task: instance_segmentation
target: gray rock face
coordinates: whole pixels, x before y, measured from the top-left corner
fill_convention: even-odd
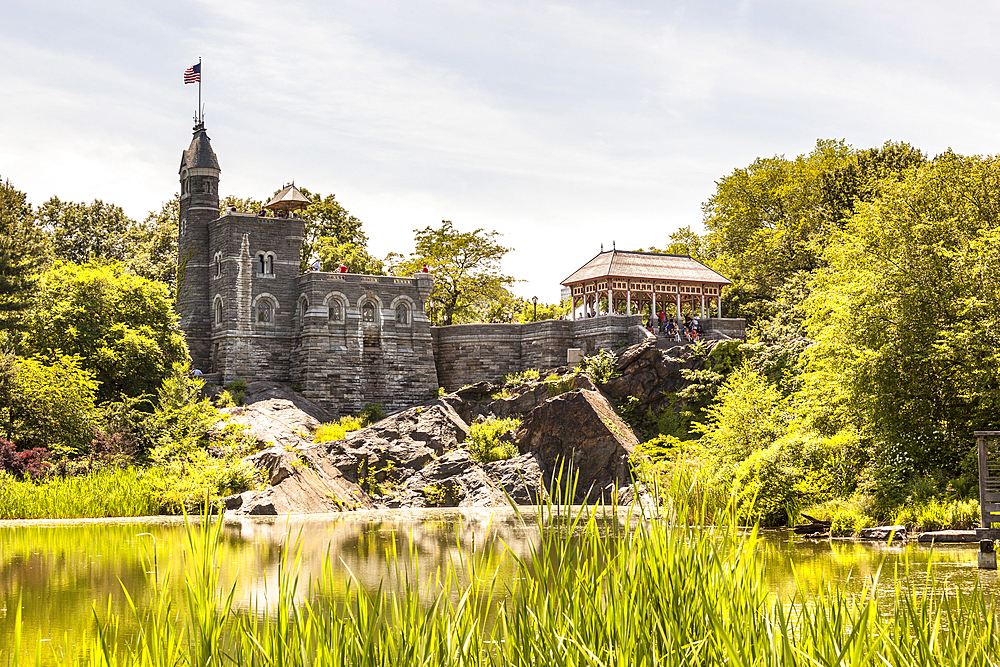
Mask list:
[[[308,444],[310,434],[321,422],[298,408],[290,399],[270,398],[242,407],[223,408],[221,412],[229,415],[232,422],[247,426],[251,435],[264,447],[299,447]]]
[[[565,474],[571,469],[577,475],[576,500],[611,500],[611,493],[632,483],[628,459],[638,442],[631,430],[621,421],[608,401],[599,391],[575,390],[550,399],[534,410],[526,417],[516,435],[521,453],[536,453],[550,478]]]
[[[409,478],[396,495],[387,501],[389,507],[429,507],[434,506],[489,507],[507,504],[502,489],[488,476],[483,468],[464,450],[456,450],[447,453]]]
[[[540,504],[545,500],[545,485],[539,455],[532,453],[526,453],[511,459],[485,464],[483,467],[487,475],[517,504],[523,505]]]

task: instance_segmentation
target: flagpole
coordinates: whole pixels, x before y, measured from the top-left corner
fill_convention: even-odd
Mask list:
[[[201,87],[202,87],[201,76],[201,64],[202,60],[199,56],[199,71],[198,88],[199,92],[198,97],[198,108],[199,124],[203,124],[203,119]]]

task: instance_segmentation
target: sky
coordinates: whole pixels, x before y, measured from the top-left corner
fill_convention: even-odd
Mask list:
[[[62,200],[115,202],[134,218],[143,218],[175,193],[181,151],[189,144],[198,86],[182,84],[183,71],[202,57],[205,122],[221,166],[220,194],[262,199],[292,180],[312,191],[330,194],[363,222],[374,255],[413,251],[413,230],[449,220],[461,230],[497,230],[509,248],[503,269],[520,280],[513,291],[548,303],[559,299],[559,282],[605,247],[663,247],[678,227],[703,230],[701,205],[714,193],[716,180],[762,156],[807,154],[819,139],[842,139],[859,149],[904,140],[932,156],[949,148],[964,154],[1000,153],[998,2],[750,0],[575,2],[456,0],[401,2],[374,0],[197,2],[0,0],[0,173],[37,205],[57,194]]]

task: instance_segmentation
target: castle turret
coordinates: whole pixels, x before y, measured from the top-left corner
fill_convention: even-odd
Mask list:
[[[211,370],[211,303],[209,295],[209,223],[219,218],[219,198],[218,191],[220,168],[203,123],[199,122],[194,128],[191,144],[183,153],[179,171],[181,189],[178,255],[178,276],[177,311],[180,317],[179,327],[185,332],[194,368],[202,369],[207,372]]]

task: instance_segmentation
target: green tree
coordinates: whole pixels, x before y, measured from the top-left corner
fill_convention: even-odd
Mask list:
[[[365,248],[350,242],[340,243],[335,237],[318,237],[313,253],[320,261],[322,271],[333,272],[337,270],[341,264],[345,265],[349,273],[376,275],[385,275],[385,264],[382,260],[372,257]]]
[[[313,203],[298,213],[305,223],[304,235],[301,251],[301,269],[303,273],[314,260],[321,259],[320,250],[324,245],[329,250],[330,244],[346,246],[353,246],[355,255],[362,253],[367,256],[368,236],[362,231],[362,221],[349,213],[336,199],[335,194],[323,195],[299,188]]]
[[[395,273],[403,275],[419,272],[425,263],[434,276],[434,288],[428,303],[428,315],[433,323],[447,325],[481,319],[488,302],[503,298],[505,289],[515,282],[514,278],[501,273],[500,261],[511,250],[499,244],[500,233],[481,229],[465,232],[455,229],[451,221],[443,221],[439,228],[429,226],[421,230],[415,230],[415,250],[408,260],[396,263],[393,268]]]
[[[131,250],[126,262],[129,269],[138,276],[167,284],[172,295],[176,287],[179,216],[179,194],[175,194],[171,199],[163,204],[159,211],[151,211],[143,222],[135,224],[130,232]]]
[[[121,261],[128,260],[133,247],[132,235],[136,222],[125,215],[121,207],[96,200],[89,204],[73,202],[63,202],[57,197],[52,197],[39,208],[37,216],[50,235],[54,254],[56,258],[76,263],[83,263],[95,259]]]
[[[27,306],[36,280],[36,274],[45,255],[45,246],[42,232],[37,224],[31,205],[27,202],[26,195],[13,187],[8,180],[0,180],[0,342],[7,338],[12,330],[17,327],[19,315]]]
[[[90,372],[83,368],[78,357],[54,354],[47,357],[34,357],[14,360],[14,377],[9,393],[9,401],[0,407],[0,425],[6,438],[14,442],[21,448],[45,447],[72,454],[86,452],[93,438],[99,415],[95,402],[97,383]]]
[[[703,257],[703,245],[705,241],[704,237],[692,231],[691,226],[685,226],[675,231],[668,237],[669,243],[665,248],[650,247],[639,251],[679,255],[685,255],[697,260],[701,261]]]
[[[32,307],[25,314],[28,330],[23,345],[28,354],[44,354],[51,350],[80,356],[82,368],[93,372],[99,383],[98,397],[102,400],[114,400],[123,395],[132,396],[154,392],[175,362],[187,360],[187,352],[182,335],[176,328],[176,318],[166,286],[131,274],[120,264],[89,263],[84,265],[56,262],[54,266],[42,274]]]
[[[879,199],[859,206],[842,231],[835,235],[825,257],[828,266],[816,274],[806,303],[808,333],[815,342],[803,355],[806,371],[800,399],[817,427],[829,432],[851,425],[873,443],[873,452],[894,452],[918,473],[937,469],[956,475],[973,450],[972,430],[995,428],[1000,408],[1000,196],[1000,158],[965,157],[948,152],[896,182],[882,184]]]

